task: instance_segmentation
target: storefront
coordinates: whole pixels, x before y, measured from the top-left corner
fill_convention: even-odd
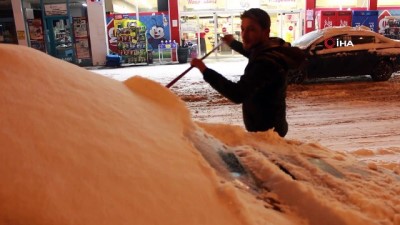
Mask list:
[[[86,6],[86,1],[82,0],[43,0],[39,2],[32,0],[27,0],[22,2],[28,45],[33,48],[47,53],[55,57],[78,65],[85,66],[92,65],[92,61],[89,36],[89,26]]]
[[[109,50],[110,54],[117,54],[122,56],[122,64],[129,65],[138,64],[142,64],[146,62],[151,63],[154,57],[158,57],[160,46],[169,43],[176,43],[180,40],[172,40],[170,32],[171,28],[171,24],[169,16],[168,4],[168,0],[156,0],[134,1],[110,0],[105,3],[106,9],[106,18],[108,41]],[[140,37],[134,38],[127,42],[119,32],[120,29],[124,29],[129,21],[136,21],[137,24],[140,24]],[[171,53],[169,53],[168,58],[171,58]],[[134,32],[135,36],[139,32]]]
[[[301,23],[304,13],[301,9],[305,2],[301,0],[286,0],[252,1],[234,0],[230,1],[218,0],[179,0],[180,22],[180,36],[181,40],[196,47],[197,54],[203,55],[214,47],[224,34],[233,34],[236,39],[240,40],[241,36],[240,19],[240,14],[246,9],[255,7],[264,9],[268,12],[271,18],[271,36],[283,38],[286,42],[291,42],[302,34],[302,25]],[[223,45],[215,54],[218,55],[230,55],[237,54],[228,47]]]
[[[3,1],[0,1],[0,43],[18,44],[17,38],[17,35],[14,21],[12,8],[11,4],[11,0],[7,0]]]

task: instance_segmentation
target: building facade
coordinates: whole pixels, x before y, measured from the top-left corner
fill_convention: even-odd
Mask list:
[[[400,4],[398,0],[345,0],[338,1],[318,0],[145,0],[0,0],[0,43],[12,43],[32,47],[58,58],[83,66],[92,65],[104,65],[108,53],[123,54],[128,62],[133,63],[141,62],[151,54],[160,51],[159,46],[165,45],[172,46],[184,43],[189,44],[195,49],[196,56],[204,54],[212,49],[224,34],[232,34],[240,41],[240,13],[249,8],[257,7],[265,10],[271,15],[271,36],[280,37],[289,42],[310,31],[321,28],[323,23],[332,23],[329,19],[321,20],[321,12],[330,11],[342,12],[341,15],[354,11],[375,11],[379,16],[379,32],[390,32],[396,37],[396,29],[386,29],[390,24],[396,24],[397,19],[400,15]],[[214,55],[230,55],[236,53],[223,45]]]

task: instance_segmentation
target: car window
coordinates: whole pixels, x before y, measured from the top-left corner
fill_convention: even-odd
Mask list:
[[[369,36],[353,35],[355,36],[351,36],[351,40],[354,45],[365,44],[375,43],[375,37],[373,36]]]
[[[340,45],[339,40],[343,40],[345,39],[343,38],[348,36],[341,35],[338,35],[334,36],[324,39],[315,45],[315,50],[320,51],[320,50],[336,48],[341,46],[338,46],[338,44]]]
[[[292,45],[297,47],[304,48],[308,47],[311,43],[322,36],[324,34],[319,30],[315,30],[317,31],[313,31],[302,36],[298,39],[293,42]]]

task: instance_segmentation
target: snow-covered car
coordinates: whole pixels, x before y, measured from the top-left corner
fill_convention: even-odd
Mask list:
[[[292,43],[292,45],[298,47],[304,51],[307,57],[304,65],[297,70],[289,72],[289,83],[300,83],[307,79],[314,78],[320,78],[350,76],[370,75],[374,81],[386,81],[392,76],[393,72],[400,70],[400,42],[391,39],[372,31],[367,27],[362,26],[360,27],[331,27],[313,31],[304,35]]]

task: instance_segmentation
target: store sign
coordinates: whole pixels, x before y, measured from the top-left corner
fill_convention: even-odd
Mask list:
[[[67,5],[65,4],[46,4],[45,7],[45,13],[47,16],[60,15],[67,15]]]
[[[254,8],[258,8],[260,7],[260,3],[259,1],[249,0],[230,0],[226,2],[226,8],[229,9],[243,9]]]
[[[181,31],[186,32],[190,32],[190,31],[194,32],[198,32],[199,28],[199,27],[198,23],[189,21],[188,21],[184,23],[181,23]]]
[[[218,1],[216,0],[187,0],[186,8],[188,9],[199,10],[206,10],[219,8],[218,5]]]
[[[211,4],[209,3],[216,4],[217,2],[217,0],[188,0],[188,4]]]
[[[265,0],[261,2],[261,5],[271,6],[278,7],[296,7],[296,0]]]

